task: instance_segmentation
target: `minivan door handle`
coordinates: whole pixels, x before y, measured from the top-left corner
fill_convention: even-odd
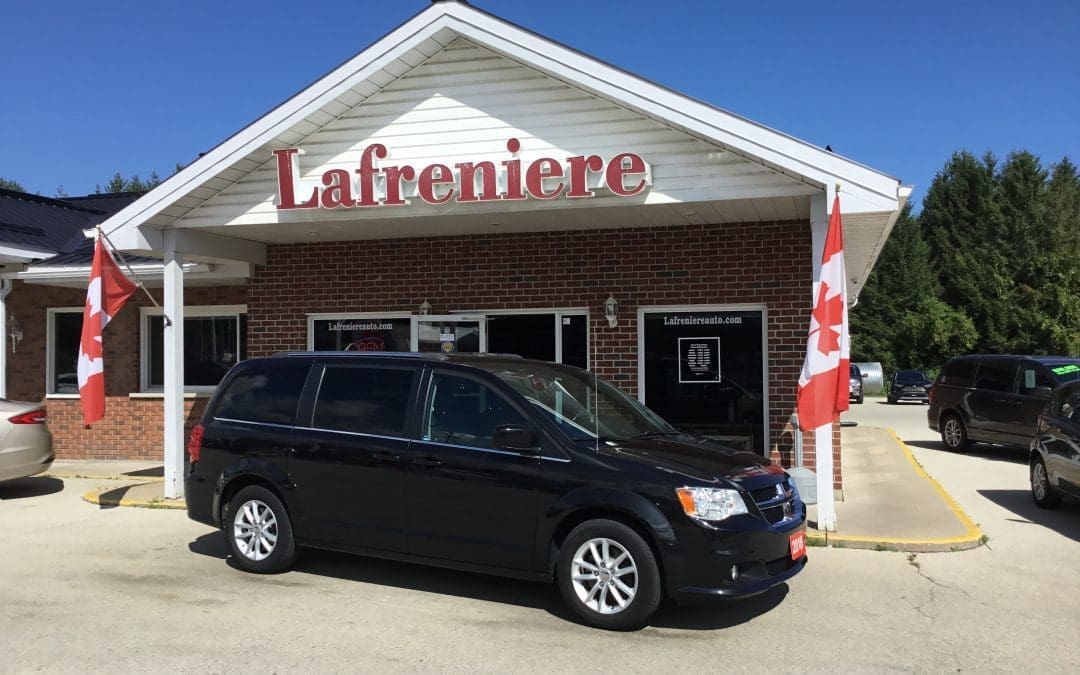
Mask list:
[[[413,464],[420,466],[433,467],[441,465],[442,461],[439,457],[432,456],[421,458],[415,458],[411,460]]]
[[[402,456],[388,452],[375,452],[372,456],[374,460],[381,462],[399,462]]]

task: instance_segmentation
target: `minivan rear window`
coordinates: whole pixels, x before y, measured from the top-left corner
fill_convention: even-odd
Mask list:
[[[293,362],[278,360],[251,363],[228,382],[214,412],[214,417],[241,421],[287,425],[294,425],[299,398],[308,372],[309,364],[301,361]]]
[[[312,427],[321,429],[400,437],[405,435],[406,418],[410,394],[416,370],[411,368],[384,368],[335,366],[329,365],[324,372],[315,405]]]

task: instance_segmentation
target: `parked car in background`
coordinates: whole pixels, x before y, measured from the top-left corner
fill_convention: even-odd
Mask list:
[[[1038,421],[1038,427],[1030,448],[1030,479],[1033,498],[1036,504],[1043,508],[1056,508],[1065,494],[1080,498],[1080,381],[1075,381],[1058,387],[1053,393]]]
[[[932,388],[933,384],[924,371],[918,370],[898,370],[891,376],[886,394],[888,403],[893,404],[903,400],[914,400],[929,403],[929,393]]]
[[[973,355],[950,359],[944,366],[930,392],[930,404],[927,412],[929,428],[940,432],[945,448],[956,451],[966,451],[973,441],[985,442],[1027,449],[1034,438],[1038,416],[1043,410],[1053,388],[1064,383],[1080,379],[1080,359],[1054,356]]]
[[[41,403],[23,402],[0,399],[0,481],[4,481],[36,475],[49,469],[54,459],[52,448],[52,437],[45,423],[46,413]]]
[[[853,401],[858,404],[862,404],[864,400],[863,383],[862,375],[858,366],[854,364],[850,364],[849,389],[849,402]]]
[[[665,596],[677,600],[750,596],[795,577],[806,565],[805,508],[789,475],[766,458],[678,431],[632,397],[587,371],[559,364],[493,355],[350,352],[288,354],[240,362],[222,381],[189,440],[190,467],[184,482],[189,517],[222,529],[236,566],[255,573],[278,572],[291,566],[298,546],[311,546],[519,578],[556,582],[569,608],[588,624],[611,629],[633,629],[646,623]]]

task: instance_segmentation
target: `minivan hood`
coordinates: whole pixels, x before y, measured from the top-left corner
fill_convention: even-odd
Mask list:
[[[599,454],[615,457],[625,458],[640,464],[651,466],[677,477],[682,476],[695,482],[720,483],[732,482],[741,484],[745,489],[754,489],[757,483],[776,483],[776,477],[784,474],[784,470],[755,453],[735,449],[699,436],[687,434],[636,439],[612,440],[599,443]]]

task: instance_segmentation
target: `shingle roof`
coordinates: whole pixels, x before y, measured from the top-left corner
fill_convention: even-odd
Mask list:
[[[42,258],[54,253],[68,253],[80,250],[87,240],[83,235],[83,230],[92,227],[137,199],[141,193],[113,193],[65,198],[53,198],[0,188],[0,243],[43,251]]]

